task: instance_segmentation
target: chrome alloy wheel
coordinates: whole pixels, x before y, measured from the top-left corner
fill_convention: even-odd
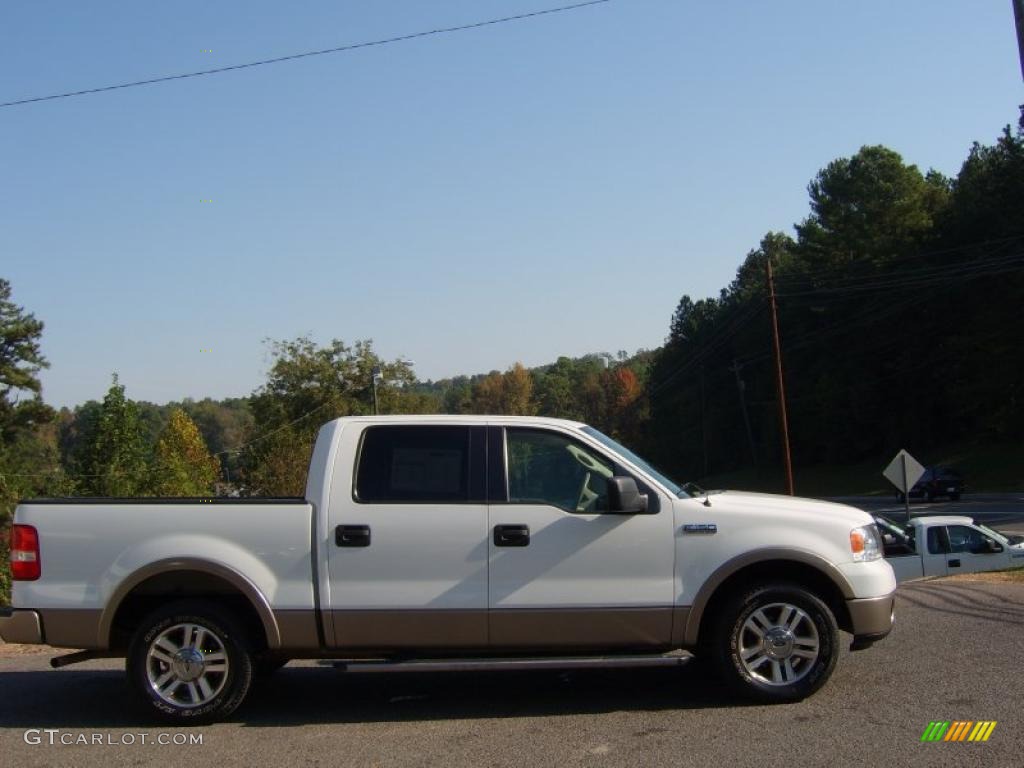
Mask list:
[[[192,708],[209,703],[221,692],[228,679],[229,661],[223,642],[215,633],[199,624],[184,623],[173,625],[157,635],[149,645],[146,658],[146,669],[149,685],[161,700],[176,707]]]
[[[800,680],[808,674],[818,659],[820,647],[818,631],[814,622],[804,610],[789,603],[772,603],[757,608],[744,621],[739,632],[737,652],[744,670],[753,678],[768,685],[779,686],[789,685]]]

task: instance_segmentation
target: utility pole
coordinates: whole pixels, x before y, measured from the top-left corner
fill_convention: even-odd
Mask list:
[[[757,460],[754,441],[750,422],[745,400],[745,383],[740,376],[741,366],[735,358],[732,366],[729,370],[734,372],[739,392],[741,408],[746,430],[751,457],[754,467],[757,468]]]
[[[1024,77],[1024,0],[1012,0],[1014,12],[1017,37],[1021,67],[1022,77]]]
[[[766,271],[769,294],[774,356],[776,375],[780,426],[782,437],[784,465],[785,469],[787,493],[791,496],[795,495],[791,460],[787,414],[777,312],[777,305],[771,260],[770,255],[766,260]]]

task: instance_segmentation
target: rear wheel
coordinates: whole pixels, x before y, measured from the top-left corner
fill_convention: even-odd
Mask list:
[[[216,604],[198,601],[183,601],[171,604],[153,613],[142,622],[132,641],[127,658],[127,674],[135,691],[158,717],[181,724],[213,721],[230,715],[241,703],[249,689],[253,673],[252,658],[245,635],[238,624]]]
[[[838,657],[838,627],[834,616],[822,600],[802,587],[787,583],[760,587],[733,596],[718,615],[713,629],[712,646],[717,666],[730,687],[746,698],[766,703],[799,701],[817,691],[830,677]]]

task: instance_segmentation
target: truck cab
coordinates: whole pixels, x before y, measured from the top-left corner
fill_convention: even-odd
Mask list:
[[[1011,542],[1007,536],[967,516],[925,516],[912,519],[905,528],[903,541],[909,542],[910,551],[897,550],[898,533],[889,529],[895,525],[886,520],[889,525],[882,528],[887,550],[886,558],[893,568],[898,582],[927,577],[939,577],[964,573],[999,570],[1024,565],[1024,544]]]

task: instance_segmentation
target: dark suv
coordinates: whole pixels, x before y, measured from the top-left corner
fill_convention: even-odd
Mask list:
[[[963,491],[964,485],[962,474],[948,467],[937,466],[927,468],[922,476],[912,487],[909,494],[911,498],[920,498],[926,501],[932,501],[936,498],[945,496],[954,501],[959,500]],[[899,496],[899,500],[903,501],[902,492]]]

